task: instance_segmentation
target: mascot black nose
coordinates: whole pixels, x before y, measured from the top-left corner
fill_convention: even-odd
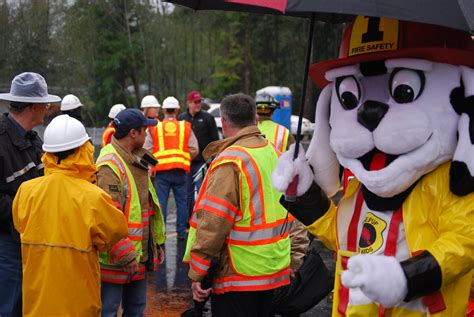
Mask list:
[[[371,132],[376,129],[382,119],[390,107],[386,104],[381,102],[371,100],[367,100],[358,110],[358,122],[368,129]]]

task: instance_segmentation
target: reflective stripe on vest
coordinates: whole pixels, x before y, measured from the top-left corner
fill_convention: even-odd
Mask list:
[[[202,209],[206,210],[226,219],[231,223],[233,223],[235,219],[241,219],[241,214],[238,209],[233,206],[227,202],[219,198],[208,195],[203,190],[203,195],[196,204],[195,209]],[[193,212],[193,220],[196,216]]]
[[[104,131],[102,138],[102,147],[104,147],[110,143],[111,141],[111,139],[114,134],[116,130],[113,126],[109,125],[109,127],[108,125]]]
[[[216,279],[213,286],[213,293],[220,294],[231,291],[257,291],[273,289],[280,287],[289,283],[290,270],[286,268],[285,269],[275,274],[269,275],[267,276],[255,277],[235,276],[227,277],[220,279]]]
[[[101,267],[101,281],[117,284],[126,284],[132,281],[143,280],[145,277],[145,265],[140,263],[139,264],[138,270],[135,274],[131,275],[123,271],[122,267],[114,267],[109,265]]]
[[[186,121],[166,120],[162,122],[159,122],[157,126],[151,129],[151,134],[154,144],[153,153],[158,161],[158,165],[152,169],[152,172],[169,170],[178,168],[190,172],[191,156],[188,148],[188,144],[191,131],[190,125]]]
[[[237,245],[257,245],[266,243],[270,243],[278,240],[287,238],[291,224],[287,219],[282,219],[268,226],[258,228],[255,226],[248,228],[242,228],[235,226],[233,227],[228,239],[227,238],[227,243]]]
[[[277,125],[273,143],[277,149],[281,152],[284,152],[286,149],[286,142],[288,137],[287,134],[287,130],[283,126]]]
[[[210,267],[210,261],[204,259],[194,254],[191,254],[190,259],[190,266],[197,272],[204,275],[206,274]]]
[[[257,125],[261,131],[272,144],[281,152],[283,152],[287,150],[289,132],[287,128],[274,122],[270,120],[264,120]]]

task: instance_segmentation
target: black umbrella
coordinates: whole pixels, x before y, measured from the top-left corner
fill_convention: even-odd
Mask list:
[[[474,33],[474,0],[391,0],[164,0],[164,1],[189,7],[195,10],[212,10],[235,11],[284,15],[311,18],[310,30],[307,45],[305,68],[303,80],[303,90],[301,96],[301,104],[297,129],[296,144],[294,156],[296,158],[298,154],[301,132],[308,73],[311,53],[314,24],[315,20],[335,23],[352,21],[355,15],[392,18],[403,20],[439,25],[458,29]],[[296,178],[290,185],[285,196],[290,201],[295,201],[297,180]]]
[[[393,18],[403,20],[439,25],[458,29],[474,33],[474,1],[469,0],[355,0],[240,0],[165,0],[165,1],[189,7],[195,10],[219,10],[277,14],[310,18],[314,12],[316,20],[331,22],[345,22],[351,20],[354,15],[358,15]]]

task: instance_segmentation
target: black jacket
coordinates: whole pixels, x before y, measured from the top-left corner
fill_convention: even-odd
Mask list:
[[[214,117],[205,111],[201,111],[196,113],[194,117],[190,115],[189,111],[187,111],[178,115],[178,120],[184,120],[190,122],[192,126],[192,129],[198,141],[199,145],[199,154],[194,158],[193,163],[204,162],[204,158],[202,156],[202,152],[209,143],[219,139],[218,132],[215,121]]]
[[[0,115],[0,233],[8,233],[15,237],[19,240],[19,236],[13,227],[12,216],[12,203],[15,195],[19,187],[23,182],[43,175],[44,166],[41,162],[42,150],[42,142],[37,133],[33,131],[27,132],[23,138],[18,129],[6,114]]]

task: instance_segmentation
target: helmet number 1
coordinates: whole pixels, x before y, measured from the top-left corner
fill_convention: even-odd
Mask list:
[[[379,29],[380,27],[380,18],[376,17],[368,17],[368,23],[367,32],[362,34],[362,43],[372,42],[384,40],[383,39],[384,32]]]

